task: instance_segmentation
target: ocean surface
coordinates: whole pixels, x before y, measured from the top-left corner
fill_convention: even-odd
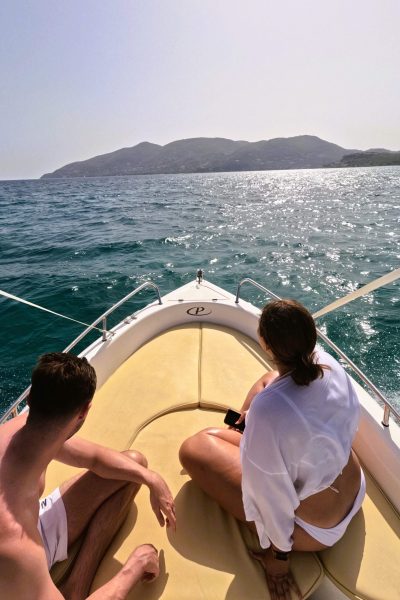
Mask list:
[[[196,268],[203,267],[207,279],[233,292],[242,277],[251,277],[281,296],[297,298],[313,311],[400,266],[400,167],[280,171],[182,175],[161,175],[61,180],[0,181],[0,289],[85,322],[90,322],[139,284],[149,279],[157,283],[163,294],[195,278]],[[320,328],[349,355],[396,406],[400,408],[400,283],[396,282],[319,319]],[[61,350],[81,332],[82,327],[49,314],[0,297],[0,414],[26,388],[37,356],[44,352]],[[111,325],[153,299],[153,294],[145,292],[117,312]],[[259,290],[243,287],[242,296],[261,307],[267,299]]]

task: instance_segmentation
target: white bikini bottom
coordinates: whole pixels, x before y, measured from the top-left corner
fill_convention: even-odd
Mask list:
[[[366,485],[364,473],[361,468],[361,481],[360,488],[351,510],[339,524],[331,528],[323,528],[310,524],[295,516],[295,522],[313,538],[326,546],[332,546],[343,536],[349,524],[353,517],[359,510],[364,499],[366,491]]]

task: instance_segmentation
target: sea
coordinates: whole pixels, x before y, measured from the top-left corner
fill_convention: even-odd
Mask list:
[[[0,181],[0,289],[56,312],[89,323],[144,281],[151,280],[158,285],[162,294],[194,279],[198,268],[203,268],[205,278],[234,293],[241,278],[251,277],[280,296],[298,299],[312,312],[398,267],[400,262],[400,167],[362,168],[135,176],[14,181]],[[318,319],[318,325],[367,375],[396,407],[400,407],[400,282],[395,282]],[[29,384],[31,371],[39,354],[62,350],[82,331],[83,326],[0,296],[0,415]],[[153,300],[153,293],[144,291],[115,313],[111,325]],[[252,287],[242,287],[242,297],[261,307],[269,299],[264,293]],[[89,338],[77,351],[95,338]]]

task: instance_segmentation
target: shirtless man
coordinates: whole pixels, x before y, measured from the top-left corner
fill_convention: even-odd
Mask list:
[[[32,385],[28,401],[30,409],[28,415],[23,414],[0,426],[0,598],[14,600],[84,600],[123,600],[137,582],[157,578],[159,571],[158,552],[151,544],[145,544],[135,549],[117,575],[96,591],[88,595],[97,568],[112,539],[125,519],[133,498],[143,483],[149,488],[151,506],[161,526],[165,523],[175,528],[175,510],[172,495],[165,481],[156,473],[148,469],[145,456],[135,451],[119,452],[73,436],[83,424],[90,408],[96,385],[96,373],[86,359],[63,353],[51,353],[41,357],[32,374]],[[64,483],[45,499],[39,501],[44,489],[46,468],[52,459],[86,470]],[[58,590],[48,572],[55,562],[66,559],[69,548],[82,535],[83,542],[71,572]]]

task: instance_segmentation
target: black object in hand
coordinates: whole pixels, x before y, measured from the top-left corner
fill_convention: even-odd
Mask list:
[[[224,423],[238,430],[239,430],[242,434],[245,428],[245,423],[244,419],[241,423],[238,424],[236,423],[238,419],[239,419],[241,415],[242,414],[231,409],[228,409],[224,419]]]

